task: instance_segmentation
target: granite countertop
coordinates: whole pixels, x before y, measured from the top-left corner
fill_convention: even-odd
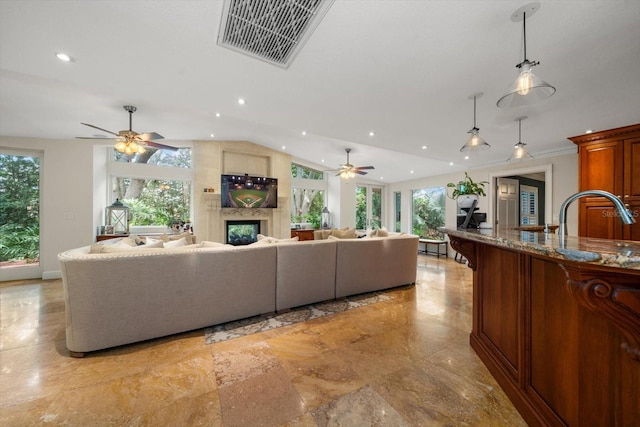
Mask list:
[[[569,236],[564,236],[564,243],[559,235],[548,233],[497,229],[463,230],[441,228],[440,230],[451,236],[487,243],[531,253],[559,259],[612,267],[626,269],[640,270],[640,241],[620,241],[592,238]]]

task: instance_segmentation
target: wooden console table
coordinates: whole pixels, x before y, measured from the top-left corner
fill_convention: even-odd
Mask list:
[[[297,236],[299,241],[310,240],[314,240],[314,230],[312,229],[291,229],[291,237],[293,238]]]

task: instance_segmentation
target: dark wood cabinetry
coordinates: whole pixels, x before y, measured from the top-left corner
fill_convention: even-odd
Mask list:
[[[579,146],[579,190],[605,190],[619,197],[636,218],[638,222],[632,225],[623,225],[612,203],[603,197],[587,197],[579,200],[579,236],[610,239],[640,240],[640,124],[568,138]]]
[[[452,246],[467,258],[474,273],[473,327],[470,339],[470,344],[530,426],[636,426],[640,416],[640,270],[602,267],[598,265],[566,261],[462,238],[449,233]]]
[[[314,240],[314,230],[310,229],[291,229],[291,237],[293,238],[297,236],[299,241],[312,240]]]

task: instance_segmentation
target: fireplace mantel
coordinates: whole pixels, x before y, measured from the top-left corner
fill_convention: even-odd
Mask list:
[[[288,206],[288,197],[278,197],[278,208],[272,208],[268,209],[260,208],[225,208],[221,207],[221,195],[216,193],[206,193],[202,196],[205,204],[207,213],[206,236],[205,240],[209,240],[224,243],[226,238],[225,233],[226,227],[225,225],[226,221],[236,221],[246,219],[260,220],[260,228],[262,234],[273,236],[282,236],[284,231],[287,236],[290,230],[280,230],[281,215],[286,215],[287,219],[286,223],[289,224],[289,214],[288,209],[283,209],[282,206]]]

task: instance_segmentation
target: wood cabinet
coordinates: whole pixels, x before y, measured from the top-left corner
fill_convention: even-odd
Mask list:
[[[530,426],[637,426],[640,419],[640,322],[640,270],[614,268],[562,260],[449,235],[452,246],[469,260],[469,267],[474,270],[473,297],[473,322],[470,344]]]
[[[291,237],[293,238],[297,236],[299,241],[310,240],[314,240],[314,230],[310,229],[291,229]]]
[[[619,197],[635,217],[638,222],[632,225],[623,225],[612,203],[604,197],[588,197],[579,199],[579,236],[621,240],[640,240],[640,124],[568,138],[579,146],[579,191],[599,189],[607,191]]]

